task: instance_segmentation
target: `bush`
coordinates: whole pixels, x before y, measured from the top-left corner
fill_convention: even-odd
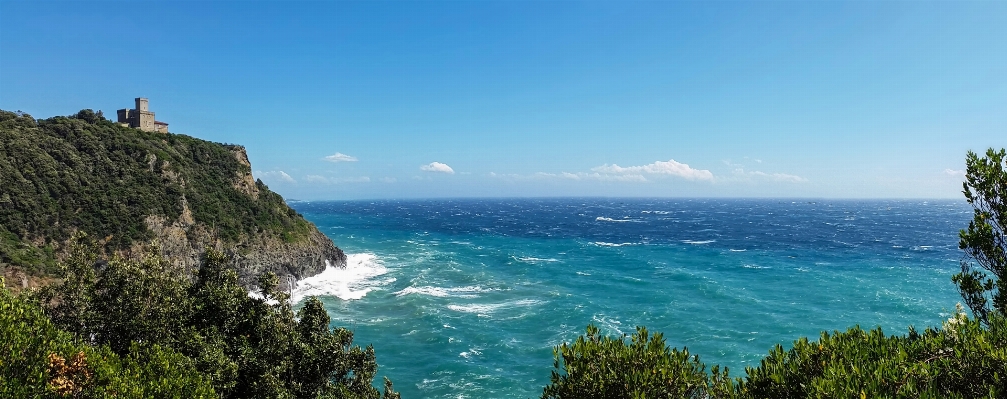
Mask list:
[[[805,338],[795,341],[792,348],[786,351],[778,344],[761,363],[759,367],[746,369],[747,377],[737,382],[740,397],[761,398],[845,398],[858,397],[949,398],[1004,397],[1007,393],[1007,326],[1003,318],[995,316],[988,329],[977,319],[959,313],[940,329],[927,329],[922,335],[911,329],[907,336],[885,336],[879,327],[868,332],[856,327],[843,332],[823,333],[818,341],[810,341]]]
[[[59,330],[45,315],[40,307],[30,301],[14,296],[5,288],[0,288],[0,376],[0,398],[54,398],[58,397],[97,398],[109,397],[128,398],[213,398],[218,397],[207,379],[194,369],[189,359],[162,346],[133,344],[129,356],[120,357],[107,346],[90,346],[66,331]]]
[[[706,374],[704,364],[700,362],[698,356],[690,356],[688,349],[679,350],[668,348],[661,332],[651,336],[645,328],[639,326],[627,343],[625,334],[619,338],[602,337],[597,327],[589,325],[586,330],[586,336],[581,336],[572,344],[562,344],[554,349],[554,366],[557,370],[552,372],[550,385],[544,388],[542,398],[702,398],[708,395],[729,391],[731,384],[727,369],[714,368],[712,378]]]
[[[382,396],[372,383],[377,367],[373,348],[353,346],[353,332],[340,328],[330,329],[330,320],[320,301],[311,297],[295,316],[286,294],[276,290],[277,278],[270,273],[259,277],[260,298],[252,298],[238,282],[236,272],[228,267],[230,260],[222,253],[208,249],[195,278],[177,275],[154,248],[141,260],[128,260],[115,257],[106,262],[97,260],[97,246],[86,243],[86,236],[77,235],[70,258],[61,267],[62,284],[48,288],[38,295],[56,324],[85,341],[108,348],[120,357],[135,357],[138,343],[161,346],[184,355],[223,398],[378,398]],[[398,398],[390,383],[386,380],[384,398]]]

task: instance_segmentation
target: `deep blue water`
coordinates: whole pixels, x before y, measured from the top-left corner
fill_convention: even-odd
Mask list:
[[[380,375],[390,377],[407,398],[538,398],[551,373],[553,346],[576,338],[591,322],[609,334],[632,333],[637,325],[664,333],[669,345],[687,348],[707,363],[731,366],[732,374],[743,375],[743,366],[754,365],[777,343],[786,345],[801,336],[817,337],[821,330],[882,326],[887,333],[904,334],[908,326],[938,326],[960,299],[950,278],[958,269],[957,235],[972,215],[965,201],[895,201],[683,199],[491,199],[400,201],[298,202],[290,204],[350,255],[350,265],[301,282],[298,295],[321,294],[335,325],[353,329],[356,343],[375,345]]]

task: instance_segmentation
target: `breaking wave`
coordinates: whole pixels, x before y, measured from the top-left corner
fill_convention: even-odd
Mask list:
[[[292,294],[291,301],[295,304],[310,296],[334,296],[344,300],[355,300],[363,298],[370,291],[378,287],[394,282],[394,278],[379,279],[378,277],[385,274],[389,271],[373,253],[348,254],[345,268],[333,267],[327,260],[325,270],[320,274],[306,278],[297,282]]]

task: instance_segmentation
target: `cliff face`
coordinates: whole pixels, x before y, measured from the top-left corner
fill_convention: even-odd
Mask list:
[[[297,241],[289,242],[281,238],[264,235],[244,235],[235,242],[225,242],[207,226],[194,220],[184,196],[180,199],[183,209],[177,219],[171,221],[160,215],[148,215],[144,221],[147,228],[153,235],[154,240],[161,248],[162,254],[177,265],[186,269],[193,270],[198,267],[202,254],[207,247],[223,251],[231,255],[240,279],[246,286],[254,285],[256,276],[267,271],[277,274],[283,283],[288,276],[297,280],[317,274],[325,270],[326,262],[335,267],[345,267],[347,257],[332,241],[311,224],[306,236]],[[243,168],[236,173],[231,187],[256,201],[259,196],[259,189],[251,173],[251,166],[244,147],[235,146],[230,149]],[[135,253],[141,251],[143,245],[137,244],[128,252]]]
[[[210,247],[233,254],[235,268],[244,283],[251,286],[257,274],[267,271],[300,279],[323,271],[327,261],[334,266],[345,266],[345,255],[325,236],[260,181],[254,179],[244,147],[209,142],[182,135],[145,132],[116,125],[87,109],[73,116],[36,120],[28,115],[0,110],[0,270],[17,269],[35,277],[50,274],[57,260],[65,254],[69,237],[79,230],[104,244],[106,251],[131,256],[153,241],[168,259],[187,270],[197,267],[205,248]]]
[[[152,215],[145,219],[148,227],[154,235],[154,242],[159,245],[164,256],[180,267],[190,270],[198,268],[202,254],[208,247],[227,252],[233,259],[234,266],[242,283],[248,286],[254,285],[256,276],[269,270],[280,276],[283,282],[288,275],[296,280],[317,274],[325,270],[326,262],[336,267],[344,267],[346,260],[345,254],[317,229],[313,229],[307,238],[298,242],[288,243],[276,238],[253,237],[234,243],[225,243],[210,233],[206,226],[201,224],[187,224],[177,220],[170,223],[162,217]],[[129,253],[138,253],[143,250],[142,244],[130,249]]]

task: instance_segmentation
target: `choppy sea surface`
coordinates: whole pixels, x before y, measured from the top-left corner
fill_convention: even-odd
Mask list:
[[[881,200],[877,201],[693,199],[482,199],[458,200],[298,202],[290,203],[349,255],[348,266],[300,281],[294,299],[320,295],[335,325],[353,329],[357,345],[374,344],[380,376],[389,376],[405,398],[537,398],[549,379],[554,345],[575,339],[592,322],[608,335],[631,334],[637,325],[665,333],[669,346],[686,347],[708,365],[721,364],[730,367],[733,375],[743,375],[744,366],[755,365],[778,342],[786,347],[799,336],[817,337],[822,330],[881,326],[887,333],[904,334],[908,326],[938,326],[961,298],[949,278],[959,269],[958,231],[967,225],[972,209],[963,201]]]

